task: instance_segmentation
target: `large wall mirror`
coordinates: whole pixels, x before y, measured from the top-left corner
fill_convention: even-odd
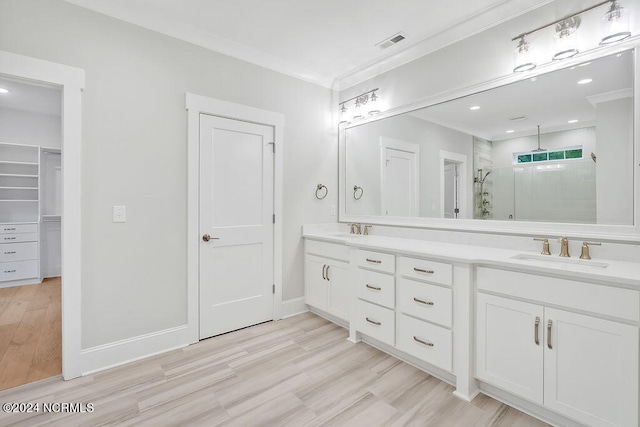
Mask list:
[[[476,93],[366,123],[351,125],[342,133],[341,166],[341,198],[343,219],[395,217],[447,218],[465,220],[588,224],[634,226],[634,120],[634,69],[635,51],[631,49],[575,62],[567,68],[559,68]]]

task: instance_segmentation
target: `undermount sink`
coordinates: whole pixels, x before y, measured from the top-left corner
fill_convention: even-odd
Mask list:
[[[364,235],[352,234],[348,232],[329,232],[328,235],[337,237],[348,238],[357,237],[361,237]]]
[[[571,258],[548,255],[524,254],[517,254],[519,255],[512,256],[511,259],[523,261],[530,261],[540,265],[545,265],[556,268],[571,267],[579,268],[598,269],[596,270],[606,269],[609,265],[609,263],[577,258]]]

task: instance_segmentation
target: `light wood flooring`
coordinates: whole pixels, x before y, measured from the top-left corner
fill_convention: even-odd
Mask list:
[[[62,374],[61,341],[61,278],[47,279],[39,284],[12,287],[0,289],[0,390],[1,390]]]
[[[206,340],[191,346],[99,373],[66,382],[57,377],[0,392],[0,402],[51,402],[94,403],[95,412],[75,414],[0,414],[0,425],[118,426],[321,426],[464,426],[519,426],[534,427],[546,424],[481,394],[470,404],[452,396],[452,387],[364,343],[354,344],[347,341],[347,331],[311,313],[306,313],[283,320],[263,324]]]

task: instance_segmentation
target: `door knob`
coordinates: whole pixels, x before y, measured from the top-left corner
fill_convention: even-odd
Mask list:
[[[216,237],[212,237],[208,234],[204,234],[202,237],[202,240],[206,242],[207,242],[211,240],[216,240],[220,239]]]

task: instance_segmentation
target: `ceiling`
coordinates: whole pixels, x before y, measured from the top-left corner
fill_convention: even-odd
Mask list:
[[[458,0],[454,2],[438,0],[158,0],[65,0],[71,3],[250,62],[327,87],[337,88],[337,82],[362,70],[378,73],[411,60],[547,3],[553,0]],[[383,51],[375,45],[400,32],[406,36],[405,40]],[[373,76],[363,75],[362,80]]]
[[[412,112],[413,116],[489,140],[494,141],[535,134],[540,124],[542,133],[592,126],[596,123],[596,103],[633,96],[633,54],[628,51],[546,74],[455,100]],[[577,84],[583,79],[592,79],[588,84]],[[476,105],[479,109],[471,110]]]
[[[0,78],[0,88],[8,89],[10,93],[0,94],[0,108],[4,108],[57,116],[61,116],[62,98],[61,89],[23,82],[4,78]]]

